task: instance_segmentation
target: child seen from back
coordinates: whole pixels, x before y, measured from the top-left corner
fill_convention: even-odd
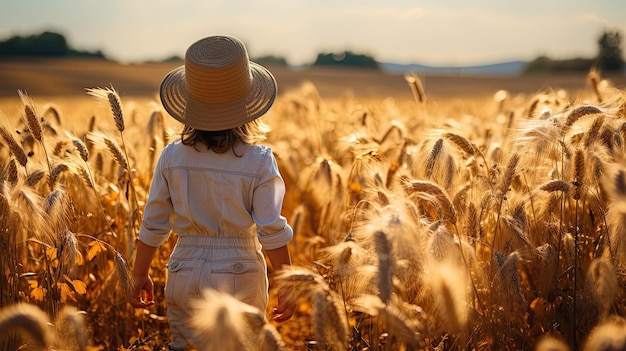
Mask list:
[[[153,305],[153,283],[148,271],[159,246],[168,239],[171,231],[179,236],[167,265],[168,275],[165,291],[168,321],[172,337],[170,349],[183,350],[196,347],[198,337],[188,325],[192,311],[190,302],[200,297],[203,289],[214,289],[231,295],[265,312],[268,304],[268,277],[263,250],[275,270],[290,267],[291,261],[288,245],[293,235],[292,229],[281,214],[285,186],[270,148],[259,143],[264,140],[268,127],[258,119],[267,112],[275,100],[277,90],[274,77],[267,69],[249,60],[245,45],[236,37],[219,35],[202,39],[189,46],[185,56],[185,64],[171,71],[163,80],[160,87],[160,96],[164,109],[184,126],[181,137],[164,148],[157,163],[144,213],[133,271],[133,286],[130,303],[135,307],[143,308]],[[274,320],[280,322],[289,319],[295,311],[294,290],[278,289],[278,305],[274,309]]]

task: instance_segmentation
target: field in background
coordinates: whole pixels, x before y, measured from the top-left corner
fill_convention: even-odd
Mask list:
[[[141,96],[153,97],[163,76],[181,63],[160,63],[136,65],[122,65],[110,62],[83,60],[44,60],[31,58],[16,61],[0,60],[0,97],[15,97],[17,89],[25,90],[34,97],[47,96],[84,96],[84,88],[115,86],[122,96],[136,97]],[[269,67],[277,79],[281,94],[298,88],[303,81],[311,81],[317,88],[322,98],[337,98],[349,93],[360,99],[392,97],[399,98],[410,98],[411,94],[402,75],[355,69],[351,70],[312,68],[294,70],[283,67]],[[489,96],[501,89],[509,91],[512,95],[537,93],[547,89],[563,89],[572,93],[589,88],[585,75],[575,74],[564,74],[547,76],[540,75],[530,76],[422,76],[427,94],[432,97],[448,98],[453,97],[480,97]],[[626,75],[604,77],[609,79],[618,87],[626,85]]]
[[[269,138],[288,189],[283,212],[296,231],[292,247],[295,270],[272,275],[272,297],[278,284],[294,284],[299,294],[299,308],[293,319],[277,326],[221,295],[204,296],[211,302],[198,307],[198,331],[233,342],[233,349],[244,349],[250,339],[260,341],[262,350],[441,350],[530,350],[543,343],[565,351],[587,343],[589,350],[611,338],[624,343],[626,248],[626,110],[622,76],[607,80],[592,76],[520,77],[423,77],[426,101],[416,102],[404,77],[359,71],[308,70],[294,71],[274,70],[282,92],[267,118],[273,129]],[[0,143],[0,249],[0,283],[2,287],[0,327],[9,313],[29,326],[24,330],[58,349],[154,350],[165,346],[168,335],[162,291],[166,277],[163,268],[176,236],[162,247],[152,269],[159,303],[150,310],[133,310],[124,295],[142,208],[148,194],[155,158],[179,127],[153,101],[160,78],[176,65],[112,66],[87,62],[46,61],[33,64],[0,62],[0,114],[4,130]],[[114,92],[104,91],[104,100],[85,94],[84,87],[115,87],[121,94],[120,106]],[[0,337],[0,349],[13,349],[25,340],[14,333]],[[13,310],[5,307],[19,300],[38,308]],[[39,118],[23,123],[29,109],[44,121],[37,133]],[[19,100],[16,89],[25,89],[34,102]]]

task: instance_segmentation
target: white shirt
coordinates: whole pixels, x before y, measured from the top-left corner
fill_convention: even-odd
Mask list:
[[[274,157],[270,148],[262,145],[248,145],[238,142],[234,148],[239,158],[230,150],[224,153],[216,153],[207,149],[204,144],[199,144],[197,148],[183,144],[178,140],[167,145],[163,150],[156,165],[139,235],[140,240],[150,246],[159,246],[166,241],[171,230],[181,236],[191,235],[250,238],[256,235],[264,249],[274,249],[284,246],[291,240],[294,233],[281,213],[283,200],[285,193],[285,186]]]

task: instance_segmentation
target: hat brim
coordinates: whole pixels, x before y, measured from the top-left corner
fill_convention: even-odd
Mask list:
[[[273,75],[264,67],[250,60],[251,87],[248,92],[238,99],[224,103],[209,103],[190,98],[187,92],[185,76],[185,66],[180,66],[168,73],[161,83],[160,88],[160,97],[164,108],[173,118],[186,125],[198,130],[215,131],[231,129],[252,121],[266,113],[272,105],[276,97],[277,91],[277,85]]]

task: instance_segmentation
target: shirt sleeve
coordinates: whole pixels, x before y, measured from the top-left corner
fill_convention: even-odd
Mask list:
[[[153,174],[152,182],[148,199],[145,206],[142,222],[139,233],[139,240],[147,245],[155,247],[162,245],[168,238],[170,234],[170,219],[173,209],[167,179],[164,172],[164,166],[167,156],[167,148],[165,148],[159,158]]]
[[[257,225],[257,233],[260,242],[264,249],[275,249],[287,245],[291,240],[293,236],[293,231],[285,217],[281,215],[284,196],[286,191],[284,182],[281,176],[275,158],[269,149],[266,159],[261,168],[259,181],[253,192],[252,209],[252,216]]]

